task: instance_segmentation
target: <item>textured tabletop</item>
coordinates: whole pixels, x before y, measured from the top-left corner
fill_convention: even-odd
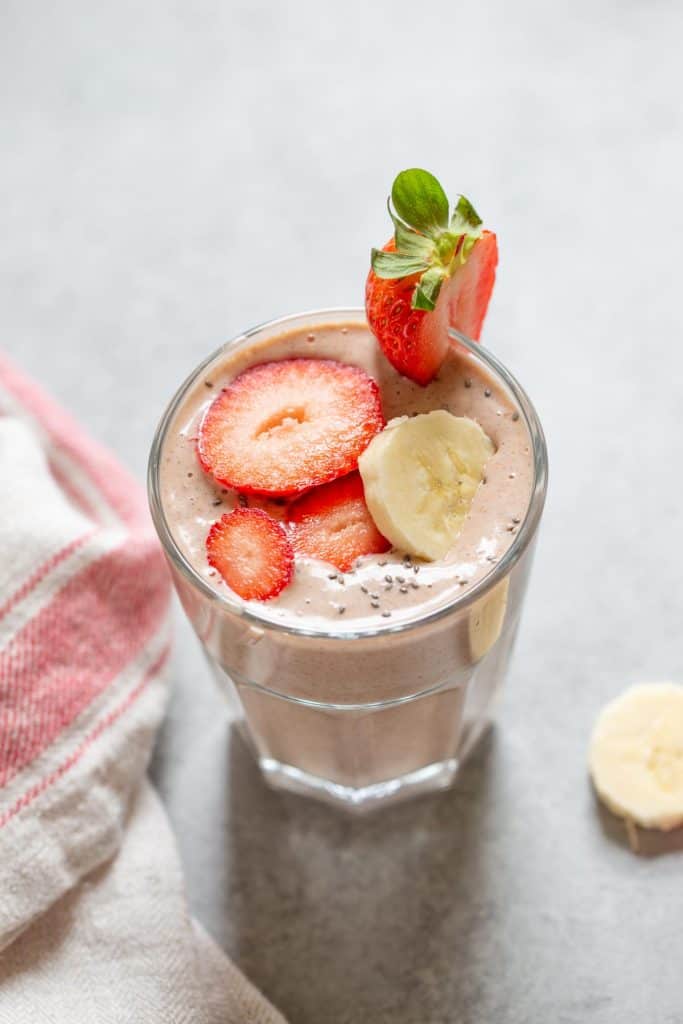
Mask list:
[[[683,491],[681,252],[683,225],[682,7],[673,0],[579,1],[570,6],[528,2],[430,3],[232,3],[34,2],[6,0],[0,12],[0,238],[0,343],[142,477],[154,424],[179,381],[207,351],[242,328],[289,311],[361,302],[369,246],[389,235],[383,201],[397,169],[420,163],[472,198],[501,241],[501,267],[484,339],[526,384],[547,429],[552,484],[519,642],[495,728],[464,770],[456,791],[392,809],[366,821],[350,821],[325,808],[267,791],[229,724],[193,637],[179,615],[170,712],[152,768],[178,835],[193,911],[294,1024],[678,1024],[682,1019],[683,853],[636,858],[615,821],[598,810],[586,778],[585,745],[600,705],[632,681],[683,677],[681,614]]]

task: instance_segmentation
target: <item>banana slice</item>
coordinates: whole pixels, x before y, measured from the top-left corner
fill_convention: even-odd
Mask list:
[[[509,578],[506,577],[487,594],[472,606],[468,622],[469,644],[472,661],[477,661],[484,657],[497,641],[501,632],[507,607],[509,584]]]
[[[683,824],[683,687],[669,683],[636,685],[606,706],[598,718],[591,741],[589,757],[590,773],[599,796],[614,813],[648,828],[656,828],[667,831]]]
[[[411,554],[430,560],[439,559],[447,553],[461,530],[482,477],[485,464],[495,450],[492,442],[474,420],[455,416],[443,409],[409,418],[405,417],[391,421],[383,431],[374,437],[359,459],[359,469],[363,480],[366,502],[378,529],[394,546]]]

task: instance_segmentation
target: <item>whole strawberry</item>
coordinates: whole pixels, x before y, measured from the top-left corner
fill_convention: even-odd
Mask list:
[[[385,355],[398,371],[422,385],[428,384],[437,373],[449,349],[448,327],[454,327],[473,340],[478,340],[494,284],[498,256],[496,234],[482,229],[482,221],[469,201],[461,195],[452,214],[444,191],[437,179],[427,171],[415,168],[403,171],[395,178],[388,206],[395,230],[393,238],[380,250],[372,249],[371,269],[366,282],[366,311],[368,322]]]

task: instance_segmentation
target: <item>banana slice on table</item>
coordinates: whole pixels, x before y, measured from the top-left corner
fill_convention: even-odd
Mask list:
[[[455,416],[443,409],[391,421],[383,431],[376,435],[359,458],[359,469],[363,480],[366,503],[379,530],[394,546],[411,554],[430,560],[441,558],[448,552],[463,526],[487,462],[495,450],[492,442],[477,423],[470,419]]]
[[[598,718],[591,741],[589,757],[590,773],[599,796],[614,813],[648,828],[669,830],[683,824],[683,686],[668,683],[635,685],[605,707]]]

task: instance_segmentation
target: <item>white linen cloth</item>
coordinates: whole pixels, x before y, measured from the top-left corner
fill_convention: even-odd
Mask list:
[[[144,775],[166,697],[165,666],[169,648],[168,621],[169,581],[141,490],[107,452],[87,438],[70,418],[0,356],[0,1024],[109,1024],[114,1022],[204,1024],[283,1024],[283,1019],[189,917],[175,844],[162,807]]]

